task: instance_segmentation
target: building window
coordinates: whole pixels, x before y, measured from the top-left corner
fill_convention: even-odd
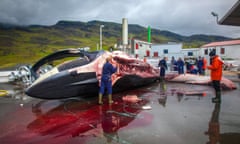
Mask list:
[[[146,56],[149,57],[150,55],[150,51],[148,49],[146,52]]]
[[[204,52],[205,55],[208,55],[208,49],[205,49]]]
[[[193,56],[193,52],[188,52],[187,56],[188,55],[189,56]]]
[[[163,52],[164,54],[168,54],[168,49],[164,49]]]
[[[158,57],[158,52],[154,52],[153,55],[154,57]]]
[[[221,48],[220,53],[222,55],[226,54],[225,53],[225,48]]]
[[[138,43],[136,43],[136,49],[138,49]]]

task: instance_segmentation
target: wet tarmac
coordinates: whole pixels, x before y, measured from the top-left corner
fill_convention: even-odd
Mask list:
[[[101,144],[105,143],[136,144],[204,144],[208,143],[213,144],[239,144],[240,140],[240,93],[239,82],[237,82],[238,90],[222,91],[222,104],[211,103],[211,99],[214,95],[213,89],[209,86],[195,85],[176,83],[165,83],[156,83],[149,86],[116,94],[113,95],[115,103],[110,106],[107,102],[107,97],[104,97],[104,105],[97,105],[97,96],[83,99],[77,97],[75,98],[60,100],[43,100],[29,97],[24,95],[21,87],[7,83],[0,83],[0,90],[7,90],[10,94],[7,96],[0,96],[0,144],[40,144],[44,143],[53,144]],[[123,101],[122,97],[127,95],[137,95],[142,101],[132,103]]]

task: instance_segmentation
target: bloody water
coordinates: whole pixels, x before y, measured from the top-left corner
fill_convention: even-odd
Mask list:
[[[104,97],[104,105],[97,105],[97,96],[83,99],[79,98],[66,99],[62,100],[44,100],[26,97],[24,100],[16,98],[16,95],[11,97],[0,97],[0,143],[3,144],[19,143],[24,144],[38,144],[42,143],[55,144],[89,144],[106,143],[143,144],[147,143],[156,144],[171,144],[175,143],[182,144],[201,144],[209,142],[214,143],[239,143],[240,139],[240,104],[240,93],[239,89],[232,91],[223,91],[222,95],[223,101],[220,105],[211,103],[211,99],[214,94],[212,88],[208,86],[190,85],[175,83],[157,83],[150,86],[113,95],[114,104],[110,105],[107,102],[107,97]],[[137,95],[142,101],[132,103],[123,101],[122,97],[127,95]],[[11,89],[11,85],[4,86]],[[18,98],[23,95],[17,94]]]

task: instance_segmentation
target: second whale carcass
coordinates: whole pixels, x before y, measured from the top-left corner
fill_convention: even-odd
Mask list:
[[[80,56],[81,58],[66,62],[59,65],[37,78],[31,85],[31,86],[26,89],[25,93],[30,96],[33,97],[45,99],[52,99],[67,98],[79,96],[93,96],[98,94],[99,86],[99,81],[101,77],[102,69],[103,66],[107,57],[111,56],[113,59],[113,63],[118,64],[118,71],[112,75],[112,79],[113,91],[114,93],[132,89],[147,85],[155,82],[159,77],[159,69],[139,59],[133,58],[123,52],[119,51],[108,52],[106,51],[100,51],[98,52],[80,52]],[[40,67],[41,63],[33,65],[32,71],[37,72],[38,67]],[[45,58],[43,61],[47,61]]]

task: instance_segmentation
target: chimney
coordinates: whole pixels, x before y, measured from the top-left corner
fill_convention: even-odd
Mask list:
[[[125,48],[128,44],[128,23],[126,18],[123,18],[122,21],[122,43]]]

